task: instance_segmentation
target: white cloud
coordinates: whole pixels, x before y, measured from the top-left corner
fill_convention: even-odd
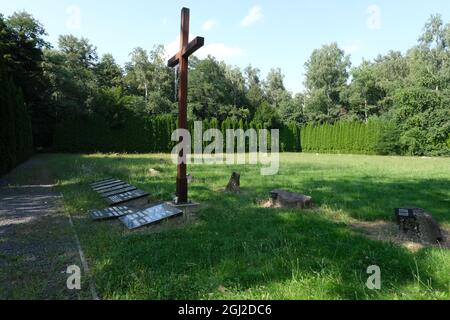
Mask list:
[[[211,20],[207,20],[202,26],[203,31],[207,32],[208,31],[209,31],[217,25],[217,22],[215,20],[209,19]]]
[[[212,44],[207,44],[203,47],[198,50],[195,54],[199,58],[203,59],[210,55],[220,60],[225,60],[243,55],[244,53],[242,49],[236,46],[228,46],[223,43],[210,43]],[[180,41],[179,35],[174,41],[165,45],[166,57],[168,59],[175,55],[179,51]]]
[[[247,27],[258,21],[263,19],[264,17],[263,13],[262,8],[261,6],[255,5],[250,10],[248,14],[241,22],[241,26],[243,27]]]
[[[361,50],[361,48],[360,44],[356,43],[354,43],[349,45],[343,46],[343,50],[344,50],[346,54],[352,54],[356,53]]]
[[[234,46],[235,47],[228,46],[223,43],[212,43],[205,46],[199,50],[197,56],[200,58],[205,58],[209,55],[213,56],[219,60],[224,60],[240,56],[243,54],[243,50],[241,48]]]
[[[180,36],[178,36],[175,40],[165,45],[166,58],[169,59],[176,54],[177,54],[180,48]]]

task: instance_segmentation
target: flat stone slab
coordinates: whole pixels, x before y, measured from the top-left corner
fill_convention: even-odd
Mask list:
[[[101,185],[109,183],[118,179],[113,178],[106,178],[106,179],[99,181],[94,182],[90,184],[89,185],[93,188],[97,187]]]
[[[100,195],[104,198],[106,198],[112,196],[121,194],[132,191],[137,190],[137,188],[133,186],[129,185],[124,185],[124,186],[108,189],[102,192],[100,192]]]
[[[273,207],[282,208],[308,208],[312,207],[312,197],[297,193],[291,192],[281,189],[277,189],[270,192],[270,197],[271,203]]]
[[[139,228],[144,226],[153,224],[161,221],[167,219],[178,216],[183,214],[183,211],[182,211],[167,204],[162,204],[154,206],[142,210],[119,218],[119,219],[127,228],[131,230]]]
[[[126,185],[128,184],[126,182],[120,181],[121,182],[116,182],[112,184],[102,185],[98,187],[93,188],[94,191],[98,192],[102,192],[104,190],[113,188]]]
[[[138,210],[125,206],[118,206],[116,207],[112,207],[100,210],[92,210],[90,211],[90,215],[92,220],[105,220],[109,219],[118,218],[135,212]]]
[[[114,195],[105,198],[106,200],[109,205],[114,205],[114,206],[129,202],[129,201],[146,198],[150,195],[146,192],[142,190],[137,189],[137,190],[132,191]]]

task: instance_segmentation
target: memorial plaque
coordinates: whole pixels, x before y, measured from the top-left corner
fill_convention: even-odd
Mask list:
[[[395,213],[398,218],[403,217],[413,217],[415,212],[415,210],[410,208],[396,208],[395,211]]]
[[[143,198],[148,196],[150,195],[146,192],[140,189],[132,191],[107,197],[106,200],[110,205],[116,205],[136,199]]]
[[[137,190],[137,188],[133,186],[124,187],[124,188],[108,191],[102,192],[100,193],[102,197],[106,198],[109,197],[116,195],[124,194],[124,193],[132,191]]]
[[[123,181],[116,179],[108,182],[106,182],[100,185],[98,185],[94,187],[91,188],[94,189],[94,190],[100,188],[109,186],[120,183],[124,183]]]
[[[96,192],[101,193],[106,193],[108,192],[117,190],[126,188],[131,186],[130,184],[126,183],[120,183],[122,184],[111,185],[113,186],[103,187],[105,188],[95,190]]]
[[[120,217],[119,220],[130,230],[138,228],[158,222],[169,218],[181,215],[184,212],[171,206],[166,204],[162,204],[160,205],[154,206],[135,213]]]
[[[116,180],[113,178],[110,177],[106,178],[102,180],[94,182],[90,184],[88,184],[92,187],[93,187],[100,184],[113,180]]]
[[[127,185],[127,183],[122,181],[118,182],[116,182],[112,184],[104,185],[94,188],[93,189],[94,191],[101,192],[103,190],[119,186]]]
[[[101,210],[94,210],[90,211],[90,215],[92,220],[103,220],[122,217],[123,216],[137,212],[136,211],[136,209],[132,209],[126,206],[117,206],[119,207],[114,207],[108,208]]]

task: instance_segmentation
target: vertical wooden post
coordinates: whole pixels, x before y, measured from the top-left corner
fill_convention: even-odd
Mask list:
[[[179,64],[180,68],[179,77],[179,92],[178,90],[179,104],[178,129],[188,129],[187,118],[187,106],[188,84],[188,57],[204,45],[204,39],[200,37],[195,38],[190,44],[189,41],[189,28],[190,12],[188,8],[183,8],[181,12],[180,48],[180,51],[168,61],[168,66],[173,67]],[[180,150],[177,169],[176,194],[179,204],[188,203],[187,171],[187,154]],[[179,143],[183,142],[181,137]]]
[[[187,129],[187,101],[188,79],[188,57],[181,56],[179,62],[180,66],[179,85],[179,106],[178,129]],[[179,157],[182,161],[178,164],[177,175],[177,182],[176,193],[179,203],[187,203],[188,199],[187,178],[187,167],[186,162],[188,156],[181,151]],[[189,39],[189,9],[183,7],[181,14],[180,47],[181,51],[185,51],[187,47]]]

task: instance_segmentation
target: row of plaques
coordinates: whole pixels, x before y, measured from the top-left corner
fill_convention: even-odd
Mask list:
[[[133,186],[121,180],[113,178],[109,178],[93,183],[90,185],[93,190],[98,193],[106,200],[108,204],[112,206],[116,206],[137,199],[143,198],[149,195],[146,191],[140,190]]]
[[[111,207],[101,210],[90,210],[91,219],[97,221],[117,218],[129,229],[135,229],[181,215],[182,211],[168,204],[160,204],[140,210],[124,205],[127,202],[145,197],[148,197],[148,193],[118,179],[112,178],[109,178],[90,184],[91,188],[103,197]]]
[[[90,213],[91,219],[97,221],[118,218],[129,230],[135,229],[181,215],[182,211],[167,204],[160,204],[145,209],[139,210],[124,206],[111,207],[101,210],[92,210]]]

